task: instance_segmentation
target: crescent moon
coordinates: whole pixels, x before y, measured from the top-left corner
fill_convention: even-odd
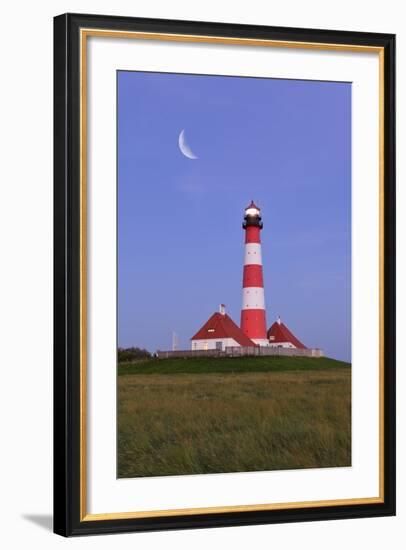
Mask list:
[[[190,159],[198,159],[198,158],[193,152],[189,146],[186,141],[185,135],[185,131],[183,128],[179,135],[178,144],[179,144],[179,148],[183,155]]]

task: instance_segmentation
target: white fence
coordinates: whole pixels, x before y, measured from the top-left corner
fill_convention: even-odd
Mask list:
[[[293,356],[316,357],[320,357],[324,356],[323,351],[317,348],[304,348],[306,349],[275,347],[259,346],[257,347],[227,347],[225,351],[225,355],[234,357],[239,356]]]
[[[323,357],[324,355],[323,350],[316,348],[305,348],[307,349],[268,347],[264,346],[246,347],[237,346],[233,347],[226,347],[225,351],[219,350],[187,350],[165,351],[157,351],[158,358],[183,357],[231,357],[254,356],[286,356],[319,357]]]

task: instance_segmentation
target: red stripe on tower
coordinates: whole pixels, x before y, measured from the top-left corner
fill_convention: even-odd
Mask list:
[[[260,210],[253,202],[245,209],[245,213],[243,225],[245,232],[245,249],[243,279],[243,295],[241,317],[241,328],[244,334],[260,346],[270,345],[266,333],[266,322],[263,277],[261,247],[260,232],[263,226],[261,219]]]

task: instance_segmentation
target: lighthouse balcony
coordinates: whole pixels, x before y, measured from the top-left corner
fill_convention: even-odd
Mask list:
[[[246,229],[248,227],[259,227],[259,229],[262,229],[263,228],[263,224],[260,217],[254,217],[256,218],[248,217],[243,221],[242,225],[243,229]]]

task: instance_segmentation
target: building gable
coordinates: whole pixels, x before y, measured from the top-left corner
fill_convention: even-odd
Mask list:
[[[227,314],[216,312],[209,319],[195,335],[190,340],[208,340],[230,338],[234,339],[240,346],[244,346],[249,347],[257,345],[242,332],[242,331]]]
[[[274,344],[290,343],[295,347],[299,349],[307,349],[305,345],[297,339],[289,329],[279,320],[274,322],[268,331],[267,336],[269,340],[271,345]]]

